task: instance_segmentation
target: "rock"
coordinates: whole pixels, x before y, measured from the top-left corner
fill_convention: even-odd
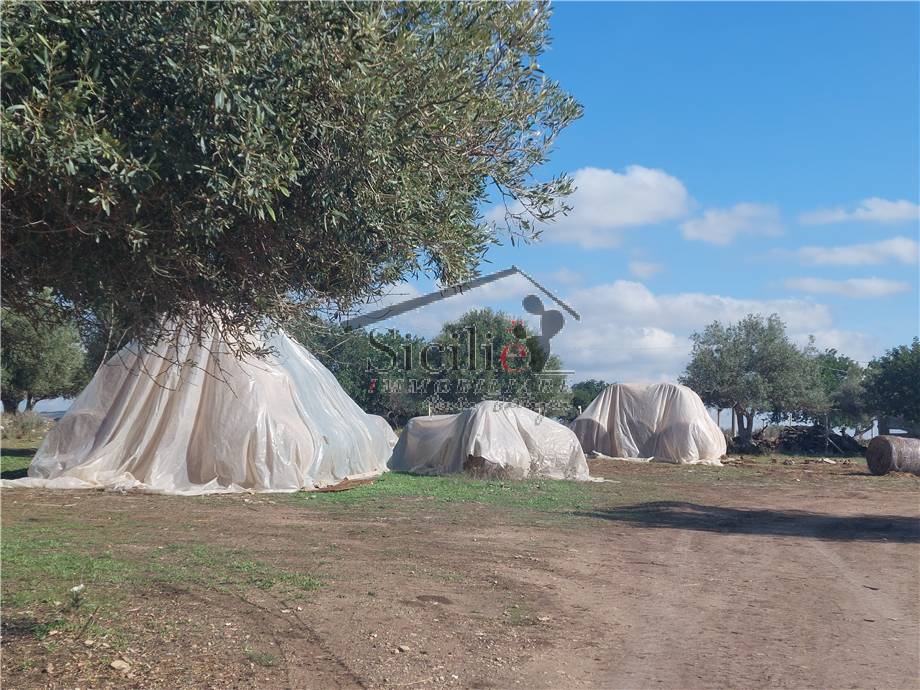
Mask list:
[[[405,645],[399,645],[397,648],[398,651],[403,653],[407,653],[412,650],[411,649],[411,648]]]
[[[828,458],[822,458],[821,461],[823,463],[834,465],[837,463],[833,460]]]
[[[110,665],[111,668],[122,672],[126,672],[130,670],[130,664],[122,660],[118,659],[111,662]]]
[[[94,640],[88,639],[87,639],[83,641],[84,646],[88,647],[92,647],[95,643]]]
[[[551,616],[538,616],[537,619],[540,622],[547,622],[551,620]]]

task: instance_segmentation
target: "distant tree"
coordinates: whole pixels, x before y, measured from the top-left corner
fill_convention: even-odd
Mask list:
[[[2,3],[2,109],[2,302],[25,315],[42,308],[36,297],[48,286],[61,310],[78,317],[114,313],[129,339],[150,343],[180,322],[219,327],[238,350],[257,347],[246,336],[298,313],[340,309],[409,275],[426,273],[450,283],[473,274],[487,246],[504,236],[534,239],[542,223],[565,211],[570,178],[534,179],[559,133],[582,113],[579,105],[542,71],[538,59],[549,43],[549,3],[165,2],[135,3],[18,1]],[[506,214],[499,222],[484,218],[479,209],[493,195],[505,201]]]
[[[840,428],[841,433],[846,433],[846,428],[852,428],[856,437],[871,429],[874,417],[866,408],[865,393],[865,370],[857,362],[846,356],[840,354],[834,349],[828,349],[815,357],[822,394],[816,396],[817,402],[816,409],[805,411],[804,415],[821,424],[826,424],[831,428]]]
[[[602,380],[590,379],[576,383],[571,387],[573,408],[576,415],[588,407],[601,392],[606,389],[609,384]]]
[[[706,404],[721,408],[730,408],[737,419],[739,435],[744,443],[752,437],[754,417],[759,414],[768,413],[776,420],[790,416],[800,416],[804,410],[814,409],[821,404],[816,396],[821,394],[813,348],[800,349],[787,338],[782,320],[775,314],[766,318],[752,314],[735,324],[725,326],[718,322],[708,325],[702,333],[693,333],[693,349],[690,363],[680,381],[697,392]]]
[[[920,425],[920,339],[915,337],[910,345],[904,345],[890,349],[882,356],[871,361],[868,366],[865,396],[867,407],[879,415],[903,418],[911,424]]]
[[[31,410],[38,401],[51,398],[72,396],[78,393],[87,381],[84,365],[84,355],[77,330],[73,325],[56,323],[52,320],[35,323],[28,317],[16,313],[9,309],[1,309],[0,314],[0,361],[2,365],[0,372],[0,394],[6,412],[16,414],[20,403],[25,400],[27,410]]]

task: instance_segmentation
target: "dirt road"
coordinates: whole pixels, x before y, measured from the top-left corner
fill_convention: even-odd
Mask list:
[[[94,623],[92,646],[85,644],[88,633],[63,626],[54,638],[36,635],[36,625],[53,615],[54,602],[33,601],[6,608],[3,665],[5,687],[179,687],[758,688],[914,688],[920,686],[920,481],[905,476],[883,484],[857,471],[829,468],[738,467],[721,470],[608,465],[591,468],[613,481],[589,488],[588,498],[554,511],[506,508],[499,504],[368,493],[367,500],[242,497],[195,499],[40,492],[4,492],[4,528],[56,530],[72,548],[84,538],[91,553],[105,553],[155,576],[99,579],[91,588],[113,598],[117,606]],[[232,585],[230,574],[205,583],[192,574],[166,579],[163,570],[146,570],[166,549],[194,549],[200,543],[230,549],[251,566],[222,563],[226,572],[243,572],[265,562],[278,571],[316,574],[324,583],[314,590]],[[131,666],[126,672],[108,665],[117,657]],[[5,592],[25,585],[15,579],[5,582]],[[91,534],[104,536],[92,546]]]

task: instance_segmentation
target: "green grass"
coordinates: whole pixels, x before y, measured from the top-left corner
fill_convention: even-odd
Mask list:
[[[272,654],[264,652],[259,652],[248,648],[244,650],[244,654],[247,659],[254,663],[264,667],[272,667],[277,663],[278,657]]]
[[[585,509],[593,503],[598,492],[599,484],[546,479],[534,479],[518,481],[473,479],[463,475],[439,476],[423,476],[394,472],[383,474],[374,484],[363,485],[347,491],[323,493],[301,493],[291,495],[291,500],[299,502],[311,501],[318,506],[328,505],[351,506],[384,502],[396,499],[415,499],[429,501],[435,504],[474,503],[540,511],[562,512]]]
[[[23,606],[35,602],[55,600],[67,601],[71,587],[81,583],[108,586],[120,584],[136,577],[136,568],[128,562],[117,559],[109,553],[85,549],[65,540],[45,538],[43,534],[30,534],[32,528],[19,525],[4,527],[2,543],[3,588],[2,599],[4,606]]]
[[[9,439],[5,438],[0,441],[0,476],[4,479],[14,479],[26,476],[27,469],[41,441],[36,440]]]
[[[5,527],[1,546],[3,573],[2,601],[4,606],[19,607],[41,602],[68,601],[70,588],[78,584],[86,584],[85,596],[90,604],[106,605],[109,598],[117,598],[125,589],[160,583],[184,583],[219,589],[271,589],[277,586],[289,590],[313,590],[324,585],[323,581],[311,574],[285,570],[251,558],[243,551],[196,544],[177,544],[163,548],[121,549],[117,547],[129,544],[136,546],[136,531],[126,529],[127,525],[97,526],[75,523],[55,525],[54,529],[18,524]],[[49,538],[51,531],[59,536]]]
[[[279,585],[289,588],[309,591],[323,586],[323,581],[311,575],[278,569],[259,561],[251,560],[242,550],[231,550],[198,544],[175,544],[158,551],[158,556],[150,566],[154,576],[169,582],[183,582],[197,584],[208,584],[214,588],[251,587],[267,590]]]

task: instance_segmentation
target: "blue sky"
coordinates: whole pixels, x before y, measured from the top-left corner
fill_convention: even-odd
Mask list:
[[[552,46],[541,60],[543,69],[583,103],[585,116],[562,134],[544,174],[570,172],[578,185],[571,216],[545,229],[543,242],[531,246],[491,248],[483,272],[517,264],[566,297],[585,316],[579,325],[570,321],[552,345],[578,379],[594,375],[616,381],[671,380],[683,369],[689,349],[687,336],[713,319],[734,320],[749,312],[780,313],[799,342],[814,334],[820,346],[834,347],[863,361],[918,334],[918,189],[920,185],[920,45],[918,4],[771,4],[557,3],[551,23]],[[471,306],[494,306],[521,315],[520,298],[530,290],[520,281],[508,279],[502,283],[381,324],[426,334]],[[405,295],[429,289],[425,282],[401,289]]]

